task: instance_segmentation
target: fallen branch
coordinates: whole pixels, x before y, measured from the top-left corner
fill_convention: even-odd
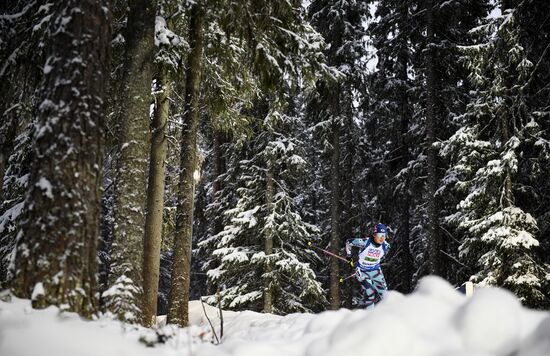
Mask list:
[[[214,336],[216,340],[216,344],[220,344],[220,340],[219,340],[212,323],[206,311],[202,297],[200,299],[202,308],[205,316],[212,330]]]
[[[220,321],[220,341],[223,337],[223,311],[221,305],[221,300],[219,291],[219,289],[217,293],[218,301],[218,305]]]

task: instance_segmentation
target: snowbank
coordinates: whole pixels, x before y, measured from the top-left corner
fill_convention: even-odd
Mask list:
[[[473,297],[467,298],[457,292],[446,282],[436,277],[427,277],[421,281],[415,293],[406,296],[393,292],[374,310],[347,310],[329,311],[318,314],[292,314],[285,317],[251,312],[224,312],[224,336],[221,345],[210,344],[213,335],[199,302],[190,303],[192,327],[180,329],[170,325],[162,327],[157,331],[125,325],[107,318],[94,321],[84,321],[74,314],[62,313],[53,307],[43,310],[31,310],[28,301],[14,298],[10,303],[0,302],[0,356],[72,355],[117,356],[173,355],[244,356],[290,356],[294,355],[319,356],[365,354],[381,356],[444,356],[487,356],[491,355],[550,356],[550,313],[523,308],[512,294],[502,289],[486,288],[477,290]],[[215,308],[207,307],[207,313],[219,334],[219,319]],[[140,338],[149,342],[155,347],[146,347]]]

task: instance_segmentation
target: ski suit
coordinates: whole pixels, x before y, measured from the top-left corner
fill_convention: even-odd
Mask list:
[[[385,257],[391,245],[385,241],[381,244],[376,244],[372,238],[355,238],[346,241],[346,252],[349,257],[351,254],[351,246],[359,247],[359,255],[356,270],[356,279],[360,282],[365,295],[365,301],[367,305],[367,309],[373,308],[375,304],[383,297],[387,290],[386,282],[380,266],[380,262]]]

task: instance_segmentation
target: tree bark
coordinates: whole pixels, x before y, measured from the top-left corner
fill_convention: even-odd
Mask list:
[[[213,144],[214,156],[214,181],[212,185],[212,199],[214,200],[219,199],[218,193],[222,188],[221,176],[225,171],[225,165],[221,146],[223,142],[223,134],[218,130],[214,128],[214,140]],[[223,230],[223,226],[221,218],[217,217],[214,217],[213,226],[213,235],[217,234]]]
[[[333,118],[332,147],[331,168],[331,232],[330,249],[332,253],[339,254],[340,244],[340,189],[340,127],[339,116],[340,112],[339,107],[339,85],[335,89],[331,106]],[[340,308],[340,275],[339,260],[335,258],[331,258],[330,269],[330,306],[332,310],[336,310]]]
[[[203,46],[203,34],[202,30],[203,14],[200,5],[195,3],[192,8],[189,21],[189,37],[190,52],[188,56],[186,76],[184,125],[182,130],[180,175],[178,187],[178,201],[176,217],[176,229],[174,237],[173,264],[169,305],[168,322],[187,327],[189,320],[188,310],[190,275],[193,219],[195,182],[193,178],[197,165],[197,139],[200,114],[199,109],[199,101],[201,77],[201,65]]]
[[[506,144],[510,138],[510,131],[509,127],[513,121],[513,114],[510,113],[514,104],[510,98],[504,98],[506,108],[508,109],[506,113],[499,115],[500,125],[500,137],[502,144]],[[503,185],[504,183],[501,199],[500,199],[502,208],[506,208],[512,206],[514,202],[512,186],[512,178],[509,169],[505,174]],[[500,7],[503,14],[508,10],[513,8],[511,0],[503,0]],[[509,90],[514,86],[512,85],[509,74],[505,80],[505,88]]]
[[[165,175],[167,151],[166,127],[169,115],[170,105],[169,101],[171,90],[169,70],[165,65],[159,64],[157,82],[158,88],[152,126],[152,135],[150,156],[145,227],[143,261],[143,291],[144,297],[143,322],[145,326],[154,326],[157,310],[157,303],[160,267],[160,255],[162,239]]]
[[[355,154],[355,149],[353,141],[353,114],[351,105],[346,105],[346,125],[345,129],[346,141],[346,155],[344,161],[345,168],[344,173],[344,183],[342,188],[343,192],[343,204],[342,208],[345,219],[342,229],[342,235],[345,240],[353,237],[353,188],[354,184],[353,173],[353,158]],[[355,283],[346,283],[345,294],[346,294],[345,303],[346,308],[351,310],[354,292],[354,288],[358,285]],[[353,273],[354,267],[349,264],[345,273],[348,275]],[[345,102],[351,103],[351,90],[347,89],[346,94],[348,97]]]
[[[406,177],[405,190],[396,199],[399,210],[397,216],[399,216],[399,235],[397,238],[402,256],[400,270],[402,274],[401,283],[403,293],[409,293],[413,290],[412,280],[414,272],[414,260],[411,252],[409,239],[411,234],[410,222],[411,196],[409,189],[410,178]],[[399,144],[398,156],[402,158],[397,161],[398,167],[394,170],[395,174],[407,166],[411,158],[409,147],[410,143],[409,134],[410,119],[412,116],[412,109],[409,101],[408,88],[407,84],[403,84],[400,94],[400,116],[398,146]],[[410,63],[410,58],[408,46],[404,43],[401,47],[397,59],[399,67],[397,75],[402,83],[409,83],[407,71]],[[402,2],[400,9],[402,14],[401,18],[400,27],[402,31],[409,25],[409,6],[407,2]]]
[[[273,214],[273,201],[275,193],[273,169],[272,163],[268,161],[268,165],[266,177],[266,204],[268,208],[268,215]],[[268,313],[273,313],[273,294],[270,287],[271,283],[271,277],[266,277],[264,281],[264,299],[263,312]],[[266,231],[264,251],[267,257],[273,253],[273,236],[270,230]],[[269,275],[272,271],[272,265],[267,261],[264,274]]]
[[[435,101],[436,97],[435,88],[435,64],[434,41],[433,8],[433,0],[428,0],[426,4],[427,36],[427,56],[426,60],[427,78],[427,107],[426,113],[427,133],[426,138],[427,160],[427,171],[428,223],[429,259],[429,269],[430,273],[435,275],[444,276],[444,271],[441,252],[442,248],[441,234],[439,230],[438,213],[438,204],[436,195],[437,185],[437,155],[436,150],[433,145],[435,141],[436,120],[435,113]]]
[[[2,112],[2,118],[6,120],[0,128],[0,201],[4,200],[3,199],[3,183],[6,169],[9,157],[13,150],[17,131],[17,121],[14,116],[9,113]]]
[[[107,308],[121,319],[131,321],[138,321],[143,304],[142,295],[143,231],[145,223],[145,210],[149,145],[149,115],[151,99],[152,61],[154,45],[155,2],[151,0],[129,0],[129,11],[125,36],[127,43],[124,66],[122,111],[117,132],[119,144],[115,182],[114,228],[113,237],[111,273],[109,279],[109,286],[123,286],[124,292],[113,297],[124,299],[121,301],[107,301]]]
[[[16,267],[13,288],[17,296],[25,298],[32,298],[34,307],[42,308],[52,304],[88,317],[97,311],[97,250],[99,231],[104,129],[104,98],[109,76],[109,56],[110,30],[108,17],[101,2],[89,0],[85,1],[67,0],[56,4],[54,24],[57,30],[52,32],[47,67],[41,90],[42,97],[37,107],[37,129],[34,136],[33,158],[25,204],[27,208],[17,243]]]

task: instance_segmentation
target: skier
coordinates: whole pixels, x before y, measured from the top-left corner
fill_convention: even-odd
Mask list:
[[[346,244],[346,253],[348,258],[351,257],[351,248],[356,247],[360,248],[359,252],[355,276],[360,283],[365,294],[365,301],[368,309],[374,308],[374,305],[380,301],[383,297],[387,290],[386,282],[380,266],[380,263],[387,253],[390,247],[389,243],[385,241],[387,237],[387,227],[383,224],[379,223],[373,227],[373,236],[365,239],[363,238],[347,239]]]

